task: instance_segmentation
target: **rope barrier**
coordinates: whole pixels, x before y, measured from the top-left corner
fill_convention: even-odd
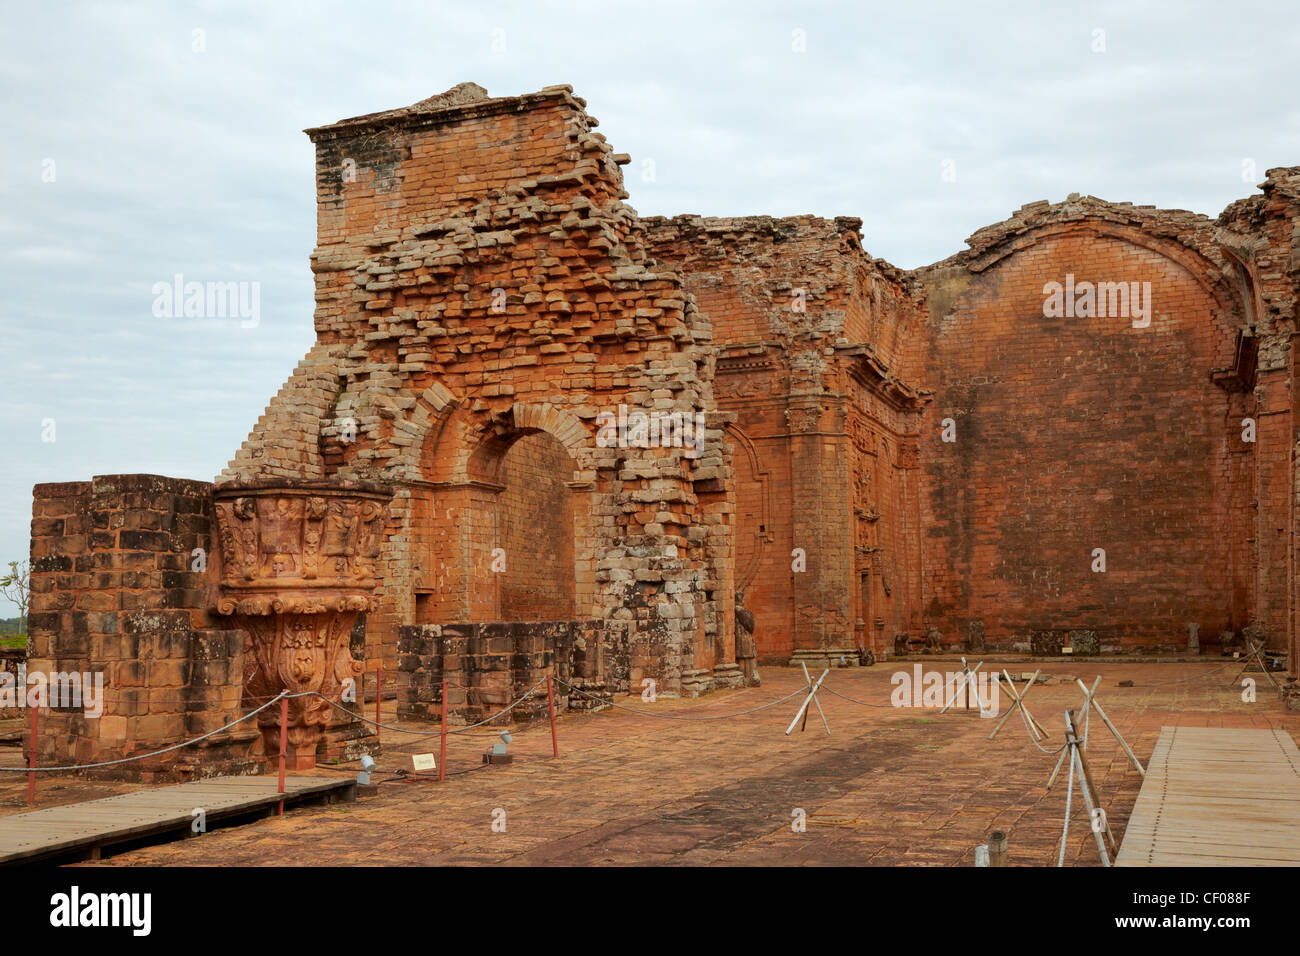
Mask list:
[[[768,702],[751,709],[731,714],[700,716],[662,714],[651,711],[629,708],[581,690],[561,679],[556,678],[556,682],[565,685],[573,692],[611,707],[643,716],[656,717],[663,719],[692,720],[700,721],[726,719],[748,715],[782,703],[808,690],[811,685],[807,684],[784,697]]]
[[[840,693],[828,686],[823,686],[822,690],[835,696],[858,705],[873,708],[901,709],[891,704],[887,705],[883,704],[876,704],[859,700]]]
[[[17,772],[24,773],[80,770],[111,766],[149,758],[171,752],[196,743],[234,727],[269,707],[282,698],[290,697],[307,696],[303,694],[290,695],[286,693],[280,695],[253,711],[224,726],[187,741],[149,753],[136,755],[120,759],[81,765],[46,767],[0,767],[0,772]]]
[[[441,732],[425,735],[423,731],[414,731],[384,724],[348,710],[341,705],[325,697],[317,692],[308,692],[321,698],[331,705],[352,717],[385,730],[413,735],[419,735],[425,738],[441,736]],[[519,698],[497,713],[478,722],[453,730],[448,730],[446,735],[462,734],[499,718],[507,713],[534,694],[539,686],[545,682],[544,678],[536,683]],[[471,736],[492,737],[497,734],[471,735]]]
[[[1155,687],[1166,686],[1204,678],[1208,677],[1240,662],[1239,660],[1233,659],[1226,663],[1222,666],[1201,674],[1193,675],[1181,679],[1151,683],[1141,685],[1144,687]]]
[[[223,726],[189,740],[147,753],[97,763],[39,767],[0,767],[0,772],[26,773],[37,772],[64,772],[113,766],[163,755],[200,742],[243,723],[282,699],[316,696],[354,720],[385,730],[417,737],[411,744],[444,736],[441,731],[432,733],[411,730],[383,723],[350,710],[315,690],[293,694],[285,692],[270,698],[256,697],[267,701],[250,712]],[[629,707],[587,692],[558,677],[554,681],[563,685],[572,693],[612,708],[641,716],[684,721],[709,721],[733,719],[754,714],[783,703],[808,691],[812,684],[807,683],[788,694],[748,709],[734,713],[705,715],[657,713],[653,711]],[[468,734],[473,730],[496,721],[530,698],[545,681],[545,677],[530,687],[525,693],[496,713],[477,722],[447,731],[445,736],[464,735],[489,738],[497,734]],[[1161,687],[1209,677],[1238,663],[1235,659],[1206,673],[1175,680],[1142,685],[1146,687]],[[891,705],[870,703],[841,693],[828,686],[824,690],[832,695],[859,706],[882,709],[894,709]],[[1044,754],[1055,756],[1068,746],[1068,742],[1053,750],[1046,749],[1027,731],[1030,741]],[[452,685],[469,689],[479,689],[466,685]]]

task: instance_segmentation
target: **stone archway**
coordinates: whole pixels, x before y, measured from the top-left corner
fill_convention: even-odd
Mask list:
[[[590,438],[582,422],[553,408],[520,404],[505,413],[484,421],[461,410],[450,414],[438,429],[430,431],[425,449],[412,529],[411,553],[423,572],[415,585],[415,624],[595,618],[600,616],[595,588],[596,544],[594,516],[601,504],[590,461]]]

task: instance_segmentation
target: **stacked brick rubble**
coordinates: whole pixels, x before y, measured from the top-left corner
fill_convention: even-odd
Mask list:
[[[490,99],[470,83],[410,107],[308,131],[316,144],[320,239],[315,255],[318,344],[223,475],[258,476],[268,465],[284,476],[374,478],[398,488],[385,550],[381,608],[367,623],[379,662],[394,666],[398,625],[429,623],[489,623],[500,618],[499,589],[486,587],[496,536],[500,463],[520,436],[544,431],[569,451],[575,508],[576,618],[633,621],[632,678],[653,677],[669,692],[702,690],[731,658],[730,463],[712,390],[711,328],[674,273],[648,268],[634,210],[624,204],[620,162],[568,86],[514,98]],[[706,429],[698,448],[597,448],[596,417],[621,405],[638,410],[705,414]],[[325,383],[334,384],[327,408],[321,403]],[[507,564],[530,560],[527,553],[507,556]]]
[[[557,710],[590,710],[618,694],[629,694],[629,626],[627,622],[590,621],[526,622],[403,626],[399,630],[399,668],[404,677],[398,699],[398,716],[419,719],[440,719],[445,681],[446,711],[450,723],[479,722],[498,714],[513,702],[527,698],[512,711],[515,720],[547,716],[546,686],[538,684],[549,674],[554,678],[552,688]]]

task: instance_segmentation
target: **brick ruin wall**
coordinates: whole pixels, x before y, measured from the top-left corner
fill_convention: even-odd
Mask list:
[[[1244,323],[1213,246],[1213,223],[1205,217],[1077,200],[1057,207],[1028,207],[1009,223],[975,238],[971,252],[927,272],[931,290],[925,380],[935,393],[923,430],[926,616],[957,640],[976,628],[994,645],[1029,644],[1035,632],[1096,631],[1102,647],[1185,649],[1188,624],[1197,624],[1207,643],[1249,624],[1253,616],[1249,542],[1253,535],[1249,494],[1252,448],[1242,441],[1241,420],[1255,410],[1246,391],[1210,374],[1232,364],[1237,331]],[[1115,315],[1044,317],[1045,283],[1065,283],[1068,273],[1081,282],[1149,283],[1149,318]],[[941,420],[953,423],[945,442]]]
[[[972,236],[965,253],[907,273],[864,253],[855,218],[640,219],[625,203],[620,164],[568,87],[500,100],[465,85],[427,102],[315,130],[320,237],[315,254],[317,339],[220,478],[351,478],[384,481],[396,493],[381,555],[379,607],[365,622],[368,665],[400,676],[403,713],[427,716],[443,676],[456,676],[452,709],[469,719],[551,672],[603,696],[657,679],[661,693],[691,693],[736,682],[733,593],[755,614],[761,660],[840,661],[933,633],[948,647],[1048,645],[1082,629],[1123,650],[1186,647],[1187,623],[1199,623],[1202,645],[1249,625],[1297,662],[1297,448],[1293,337],[1300,284],[1300,169],[1271,170],[1260,195],[1231,204],[1218,219],[1084,198],[1032,205]],[[146,751],[216,728],[240,713],[243,641],[212,617],[211,581],[189,569],[193,548],[210,546],[211,486],[144,475],[37,486],[32,529],[32,668],[104,670],[108,695],[103,719],[58,710],[42,715],[41,759],[53,763]],[[1045,318],[1042,286],[1069,273],[1084,281],[1151,281],[1155,315],[1144,330],[1115,317]],[[620,408],[704,415],[699,449],[602,446],[597,417]],[[255,728],[209,740],[207,752],[144,765],[145,776],[250,769],[262,758]],[[1106,549],[1106,572],[1092,571],[1093,548]],[[1242,441],[1241,420],[1255,422],[1256,442]]]
[[[800,618],[821,617],[821,632],[808,646],[892,648],[891,636],[929,636],[947,646],[1046,649],[1082,632],[1113,651],[1185,650],[1191,623],[1209,647],[1252,627],[1277,650],[1295,641],[1294,549],[1291,382],[1297,271],[1296,170],[1273,170],[1261,196],[1233,205],[1217,222],[1195,214],[1074,197],[1060,204],[1036,203],[972,236],[966,253],[908,274],[862,253],[854,220],[677,217],[644,220],[656,257],[681,268],[691,292],[711,319],[719,351],[718,402],[738,416],[731,429],[737,495],[736,574],[756,615],[763,658],[801,657]],[[1117,316],[1046,318],[1044,285],[1069,273],[1082,282],[1150,282],[1155,315],[1145,329]],[[806,540],[826,546],[816,576],[827,589],[805,589],[787,557]],[[800,423],[811,419],[830,456],[819,467],[796,456]],[[855,626],[852,641],[837,639],[847,603]],[[810,393],[819,396],[820,414],[798,406]],[[850,518],[836,488],[850,486]],[[1105,571],[1093,570],[1097,547],[1105,550]],[[1243,437],[1246,419],[1257,430],[1255,443]],[[836,532],[853,527],[852,550]],[[804,472],[815,476],[816,488],[798,485]],[[808,313],[790,308],[798,292]]]
[[[319,242],[315,254],[317,343],[222,476],[345,477],[381,480],[398,489],[384,554],[380,609],[367,622],[376,664],[395,666],[399,625],[489,623],[503,615],[502,597],[529,613],[557,597],[537,590],[537,563],[558,560],[548,535],[520,534],[509,451],[529,434],[547,433],[570,457],[567,492],[573,511],[573,617],[634,622],[633,675],[654,677],[667,692],[706,688],[732,655],[730,456],[721,435],[726,420],[713,399],[714,360],[709,322],[685,293],[679,275],[648,269],[634,211],[625,205],[619,156],[612,153],[579,99],[565,86],[511,99],[489,99],[469,84],[419,105],[309,131],[317,147]],[[703,416],[699,448],[598,447],[597,417],[620,407]],[[505,550],[505,571],[492,571],[496,549]],[[511,583],[485,585],[500,573]]]
[[[915,626],[921,582],[907,543],[916,539],[918,397],[896,379],[910,325],[919,325],[914,286],[899,270],[862,252],[859,220],[806,217],[716,219],[685,216],[642,220],[655,258],[683,271],[687,288],[712,322],[719,355],[716,392],[720,406],[737,416],[730,429],[737,501],[735,577],[754,616],[761,661],[850,654],[858,647],[879,651],[883,637]],[[806,569],[795,569],[795,548],[806,555]]]
[[[102,714],[92,717],[85,706],[53,706],[40,712],[38,758],[42,765],[98,762],[147,753],[217,730],[244,714],[245,632],[229,629],[211,613],[207,574],[194,568],[195,551],[211,552],[211,487],[208,483],[146,475],[98,476],[91,481],[36,485],[32,520],[28,674],[77,673],[103,677]],[[144,781],[260,771],[263,755],[261,734],[246,722],[184,749],[89,773]]]
[[[947,645],[1019,647],[1089,629],[1106,645],[1129,650],[1184,647],[1190,622],[1208,643],[1253,624],[1279,649],[1297,633],[1291,357],[1296,285],[1296,171],[1272,170],[1260,196],[1231,205],[1220,220],[1087,198],[1032,205],[971,237],[967,252],[910,273],[864,253],[858,219],[637,217],[625,204],[618,164],[567,87],[514,99],[422,104],[316,131],[321,211],[316,345],[226,473],[339,474],[398,482],[406,510],[393,532],[379,655],[390,664],[397,625],[577,617],[649,619],[644,592],[614,594],[609,578],[658,572],[623,550],[627,532],[662,524],[660,511],[604,535],[624,475],[591,451],[592,412],[633,396],[647,408],[685,393],[708,411],[722,469],[690,472],[676,529],[702,545],[687,566],[708,584],[699,617],[668,641],[678,649],[638,674],[702,675],[729,654],[733,588],[755,614],[761,659],[828,658],[930,634]],[[515,579],[482,586],[494,547],[527,548],[509,514],[530,511],[546,541],[569,519],[559,496],[534,486],[526,506],[504,482],[528,466],[506,454],[523,430],[509,417],[527,394],[530,408],[573,413],[550,432],[572,457],[573,550],[540,550]],[[601,320],[631,287],[573,289],[577,258],[598,277],[633,265],[663,284],[692,333],[678,348],[696,381],[638,393],[666,318],[624,311],[612,338],[600,336]],[[1044,318],[1043,285],[1069,273],[1084,281],[1151,282],[1156,314],[1146,330],[1107,318]],[[623,349],[630,377],[567,379],[576,368]],[[488,293],[505,294],[508,336],[486,308]],[[356,420],[359,441],[339,443],[341,421]],[[1243,442],[1239,424],[1254,417],[1258,442]],[[1106,550],[1106,572],[1092,571],[1095,547]],[[574,561],[572,612],[564,563]],[[944,420],[955,422],[956,441],[942,441]],[[553,457],[548,473],[570,469]]]

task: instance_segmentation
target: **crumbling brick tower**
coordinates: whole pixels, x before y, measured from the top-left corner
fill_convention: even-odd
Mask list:
[[[319,238],[315,256],[317,341],[221,477],[340,477],[382,481],[397,489],[382,556],[379,607],[366,624],[370,660],[393,668],[398,626],[573,618],[631,623],[629,684],[654,677],[661,691],[693,692],[735,679],[731,556],[730,458],[713,392],[712,330],[675,273],[647,269],[635,212],[625,205],[620,163],[569,86],[518,97],[492,98],[472,83],[410,106],[307,131],[317,148]],[[597,416],[620,407],[650,413],[704,416],[695,448],[597,442]]]

